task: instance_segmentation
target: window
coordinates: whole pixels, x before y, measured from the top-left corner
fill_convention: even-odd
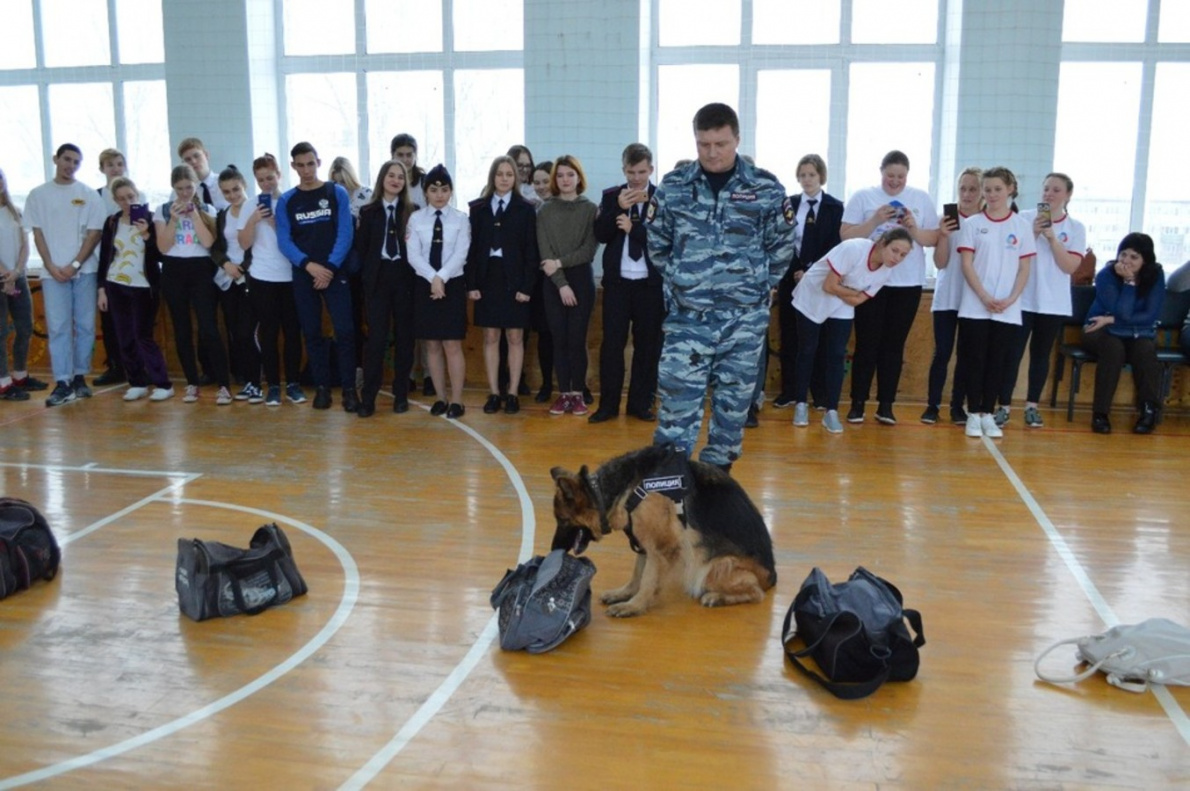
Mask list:
[[[0,87],[0,105],[6,109],[0,116],[0,148],[3,152],[3,159],[0,163],[7,177],[10,192],[18,204],[23,207],[25,195],[34,187],[45,181],[44,156],[42,150],[42,130],[37,86]]]
[[[852,43],[891,45],[896,44],[933,43],[937,42],[938,0],[900,0],[893,2],[886,0],[852,0]]]
[[[36,61],[32,3],[28,0],[12,0],[4,6],[4,24],[0,34],[0,69],[16,69],[35,68]]]
[[[111,58],[107,3],[90,0],[40,0],[40,14],[45,67],[60,67],[108,65],[112,62]]]
[[[1141,42],[1145,40],[1148,0],[1065,0],[1062,37],[1064,42]],[[1167,0],[1163,5],[1176,4]]]
[[[98,153],[111,145],[116,139],[113,92],[111,83],[62,83],[49,86],[50,135],[53,149],[67,142],[77,145],[83,152],[83,164],[78,176],[83,182],[101,181],[102,177],[96,178],[87,171],[98,170]]]
[[[797,3],[790,0],[753,0],[752,7],[753,21],[752,44],[786,45],[835,44],[839,43],[840,19],[840,0],[803,0]]]
[[[443,40],[442,13],[441,0],[367,0],[365,7],[366,20],[366,45],[368,53],[394,53],[441,52]]]
[[[757,96],[756,154],[758,164],[776,174],[791,195],[797,193],[796,169],[797,161],[806,154],[817,153],[829,162],[831,72],[827,70],[808,70],[763,70],[758,73]]]
[[[728,45],[732,46],[740,44],[741,16],[741,0],[660,0],[659,11],[660,46]]]
[[[1158,42],[1181,43],[1190,42],[1190,3],[1167,0],[1161,7],[1158,37]]]
[[[358,115],[355,75],[351,73],[288,74],[286,81],[289,141],[286,151],[300,141],[310,142],[316,150],[325,170],[336,156],[346,156],[359,170]]]
[[[165,80],[130,81],[123,84],[126,139],[124,148],[129,175],[153,204],[165,201],[171,191],[168,182],[172,161],[168,125],[156,121],[168,117]]]
[[[164,58],[163,22],[161,0],[117,0],[116,7],[117,30],[119,41],[119,63],[126,64],[163,63]]]
[[[710,102],[724,102],[738,109],[739,81],[739,68],[734,65],[703,65],[662,66],[659,70],[658,89],[660,100],[658,105],[657,156],[657,170],[659,174],[667,173],[678,159],[695,159],[697,155],[693,134],[692,120],[698,109]],[[752,150],[747,141],[742,141],[741,153],[748,153]]]
[[[929,190],[932,165],[932,123],[923,123],[923,119],[932,119],[935,90],[935,66],[931,63],[860,63],[851,65],[848,103],[846,196],[879,182],[879,163],[890,150],[899,150],[906,154],[911,164],[909,185]],[[883,112],[873,115],[873,108],[884,108]]]
[[[461,51],[523,50],[523,4],[521,0],[453,0],[454,20],[454,50]]]
[[[1156,71],[1152,121],[1150,128],[1149,162],[1144,215],[1144,226],[1154,238],[1158,260],[1166,264],[1168,271],[1190,258],[1190,221],[1185,214],[1189,201],[1185,188],[1190,181],[1190,159],[1185,153],[1184,114],[1186,92],[1190,82],[1190,63],[1158,63]]]
[[[461,206],[479,195],[485,184],[492,159],[505,153],[510,146],[524,140],[524,123],[523,72],[519,69],[502,70],[460,70],[455,73],[455,98],[457,107],[466,107],[468,112],[455,114],[455,142],[457,170],[454,174],[456,204]]]
[[[370,170],[374,176],[381,164],[389,159],[391,139],[398,133],[410,133],[418,142],[418,163],[425,168],[445,159],[445,136],[443,78],[441,71],[419,71],[415,72],[374,72],[367,75],[367,108],[369,131]]]
[[[355,0],[285,0],[283,7],[284,53],[290,56],[350,54],[355,52]]]

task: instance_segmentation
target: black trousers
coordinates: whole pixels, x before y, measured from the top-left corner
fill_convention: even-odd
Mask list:
[[[660,284],[650,284],[648,280],[622,280],[610,282],[605,279],[603,286],[603,337],[600,350],[600,411],[618,413],[625,374],[624,352],[631,327],[633,355],[627,402],[627,412],[639,414],[652,409],[656,387],[661,349],[664,303]]]
[[[1160,396],[1160,364],[1157,358],[1155,338],[1134,338],[1113,336],[1104,328],[1084,334],[1082,345],[1097,356],[1093,402],[1093,412],[1107,414],[1110,410],[1124,365],[1131,366],[1138,402],[1156,405]]]
[[[249,290],[254,287],[249,279],[242,284],[232,284],[227,291],[219,291],[219,297],[229,338],[230,370],[237,380],[259,386],[261,379],[261,354],[256,338],[257,321]]]
[[[382,261],[375,281],[370,288],[364,288],[365,297],[364,306],[368,329],[363,358],[363,384],[361,399],[364,403],[373,404],[382,382],[384,363],[390,336],[394,338],[394,369],[393,394],[397,403],[407,401],[409,382],[414,360],[415,340],[413,317],[414,272],[405,261]]]
[[[1000,384],[1000,373],[1019,329],[1018,325],[984,319],[971,319],[959,318],[958,363],[967,375],[968,413],[990,413],[994,411]]]
[[[1056,340],[1069,317],[1023,311],[1021,324],[1014,340],[1014,344],[1003,370],[999,404],[1006,406],[1011,404],[1018,377],[1019,368],[1027,346],[1031,357],[1028,369],[1026,403],[1039,403],[1049,374],[1051,353]]]
[[[559,290],[552,281],[544,285],[544,307],[554,341],[554,365],[560,393],[580,392],[585,388],[588,365],[587,332],[594,301],[595,290],[591,264],[580,264],[565,270],[567,280],[576,297],[576,306],[567,306],[562,303]]]
[[[780,347],[778,354],[781,368],[781,397],[794,398],[797,360],[800,346],[798,331],[797,311],[792,307],[792,298],[797,285],[794,276],[794,272],[790,269],[778,284],[778,315]],[[809,390],[815,405],[826,404],[828,390],[826,378],[827,356],[826,345],[819,344],[810,379]]]
[[[199,343],[211,364],[212,370],[207,371],[220,386],[230,386],[226,350],[219,332],[217,314],[218,290],[213,281],[215,266],[210,258],[183,258],[162,256],[161,293],[168,307],[173,325],[177,351],[188,385],[199,385],[199,373],[195,352],[191,314],[193,308],[199,327]]]
[[[904,348],[919,307],[922,291],[922,286],[896,287],[885,286],[873,298],[856,307],[854,323],[856,342],[851,375],[851,400],[861,404],[869,399],[873,375],[877,377],[877,402],[883,405],[891,405],[895,400],[903,365]]]
[[[251,284],[249,293],[258,323],[257,337],[265,379],[270,385],[280,386],[280,355],[278,343],[278,333],[284,334],[284,382],[295,383],[299,381],[302,352],[301,331],[294,299],[292,282],[278,282],[253,279],[249,276]]]
[[[949,363],[955,347],[959,319],[957,309],[944,311],[933,311],[934,351],[928,376],[928,405],[941,408],[943,392],[947,376]],[[965,398],[966,376],[962,366],[962,357],[956,361],[950,403],[951,408],[962,407]]]

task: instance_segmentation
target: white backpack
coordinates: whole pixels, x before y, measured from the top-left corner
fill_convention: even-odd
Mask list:
[[[1127,691],[1144,692],[1152,684],[1190,686],[1190,629],[1163,618],[1153,618],[1138,624],[1116,626],[1101,634],[1059,641],[1044,651],[1035,662],[1035,672],[1040,679],[1055,684],[1081,681],[1100,671],[1106,673],[1108,683]],[[1090,666],[1084,671],[1072,676],[1057,676],[1044,674],[1040,667],[1042,660],[1058,646],[1077,644],[1077,658]]]

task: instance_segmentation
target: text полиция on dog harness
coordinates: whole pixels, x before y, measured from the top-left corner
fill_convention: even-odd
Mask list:
[[[625,508],[628,518],[628,524],[624,531],[628,537],[632,550],[638,554],[645,553],[633,533],[632,513],[649,494],[661,494],[669,498],[675,503],[678,516],[684,528],[688,526],[685,512],[684,501],[688,491],[690,470],[687,458],[671,446],[670,455],[657,469],[654,476],[645,478],[634,489],[625,502]],[[605,534],[610,532],[605,515],[601,527]],[[596,490],[596,496],[601,497],[600,493]]]

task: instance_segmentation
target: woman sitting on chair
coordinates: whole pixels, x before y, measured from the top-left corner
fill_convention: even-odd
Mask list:
[[[1147,234],[1133,232],[1125,236],[1119,245],[1117,259],[1104,267],[1095,278],[1095,298],[1088,313],[1084,329],[1083,346],[1098,357],[1094,390],[1092,428],[1095,433],[1107,434],[1112,431],[1108,415],[1124,364],[1131,365],[1140,412],[1133,431],[1139,434],[1152,433],[1156,423],[1159,393],[1160,367],[1156,352],[1156,326],[1166,291],[1163,268],[1156,262],[1153,241]]]

